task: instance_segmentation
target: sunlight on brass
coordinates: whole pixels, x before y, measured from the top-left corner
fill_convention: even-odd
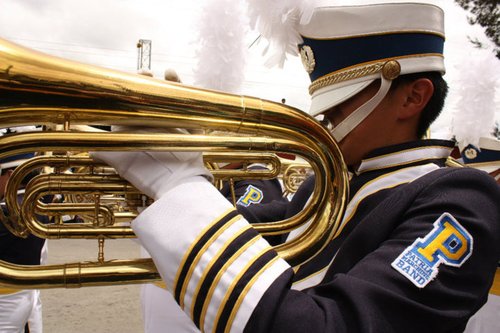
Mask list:
[[[269,153],[282,152],[300,156],[309,163],[316,178],[316,185],[310,202],[304,211],[285,221],[256,224],[255,228],[265,234],[286,233],[311,220],[307,230],[291,242],[275,247],[279,254],[295,267],[314,257],[331,240],[338,229],[345,207],[348,189],[347,171],[338,147],[328,132],[312,117],[292,107],[252,97],[235,95],[196,88],[137,75],[110,70],[50,56],[30,50],[4,40],[0,40],[0,120],[3,127],[35,125],[63,125],[63,130],[11,134],[0,137],[0,158],[27,152],[65,152],[69,155],[80,152],[97,151],[201,151],[205,153]],[[0,262],[0,284],[11,287],[26,288],[72,287],[145,282],[160,278],[150,260],[139,259],[127,261],[111,261],[32,267],[14,265]],[[100,179],[98,187],[76,175],[52,174],[39,178],[27,187],[27,194],[18,212],[6,214],[0,213],[1,220],[11,229],[20,233],[32,232],[47,237],[119,238],[132,236],[130,228],[118,226],[108,221],[97,227],[94,233],[85,226],[42,225],[36,221],[36,212],[45,209],[37,203],[40,197],[52,191],[52,187],[73,193],[79,190],[86,193],[114,193],[120,189],[133,190],[121,180]],[[109,133],[76,132],[70,130],[72,125],[109,125],[153,127],[158,129],[157,133],[140,134],[131,132]],[[185,128],[189,130],[213,130],[224,132],[250,134],[245,136],[167,134],[167,128]],[[104,211],[95,210],[97,215],[107,215]]]

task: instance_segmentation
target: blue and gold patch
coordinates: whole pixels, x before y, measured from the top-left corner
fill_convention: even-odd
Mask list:
[[[460,267],[472,254],[473,244],[473,237],[448,213],[443,213],[434,223],[434,228],[423,238],[419,238],[410,246],[401,253],[401,255],[390,265],[406,277],[419,288],[425,287],[438,273],[438,268],[440,264],[456,267]]]
[[[246,190],[245,194],[241,196],[237,202],[238,205],[241,205],[247,207],[251,205],[251,204],[255,204],[259,203],[263,200],[264,196],[263,191],[258,188],[252,185],[249,185]]]

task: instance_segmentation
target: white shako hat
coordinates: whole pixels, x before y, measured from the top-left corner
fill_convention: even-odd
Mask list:
[[[500,140],[498,139],[487,137],[480,137],[478,146],[470,144],[461,151],[462,160],[464,164],[470,167],[476,168],[488,172],[492,172],[500,169]]]
[[[355,95],[376,79],[382,79],[382,84],[379,91],[361,113],[343,129],[336,139],[340,140],[363,120],[378,104],[386,94],[390,86],[391,81],[400,75],[414,73],[435,71],[444,74],[445,70],[443,54],[444,40],[444,14],[441,8],[433,5],[420,3],[386,3],[380,4],[353,6],[323,6],[315,8],[309,23],[299,26],[299,32],[303,39],[303,43],[299,45],[299,51],[305,68],[311,79],[309,90],[311,97],[310,115],[316,116]],[[333,1],[322,1],[323,5]]]

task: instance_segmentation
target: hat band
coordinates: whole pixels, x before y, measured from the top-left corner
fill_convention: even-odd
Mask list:
[[[379,62],[359,67],[359,66],[350,69],[328,74],[318,79],[311,83],[309,90],[310,96],[316,91],[324,87],[332,85],[338,83],[359,78],[370,75],[380,72],[385,62]]]
[[[378,61],[355,66],[342,70],[330,73],[323,76],[312,82],[308,89],[311,96],[314,92],[324,87],[343,82],[379,73],[383,71],[384,76],[388,75],[390,77],[386,77],[393,79],[399,75],[399,71],[392,68],[384,68],[387,64],[395,62],[394,60],[423,57],[431,57],[433,56],[442,57],[442,54],[424,54],[420,55],[416,55],[399,57],[395,57],[384,59]],[[397,71],[397,75],[393,76],[392,71]],[[402,72],[406,73],[407,71],[403,69]],[[435,70],[429,68],[430,71]]]
[[[355,67],[391,59],[396,59],[408,57],[412,57],[433,56],[437,54],[443,55],[444,37],[429,33],[404,33],[390,32],[392,33],[370,36],[354,36],[351,38],[327,40],[320,40],[304,37],[304,43],[300,46],[302,56],[306,55],[308,61],[314,61],[315,65],[309,69],[310,77],[312,82],[330,73],[334,73]],[[305,47],[307,51],[302,52]]]

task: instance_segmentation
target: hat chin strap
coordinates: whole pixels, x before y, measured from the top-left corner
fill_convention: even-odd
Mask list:
[[[390,88],[392,83],[392,80],[385,79],[382,75],[381,80],[381,85],[378,91],[371,99],[366,102],[353,112],[345,119],[330,132],[338,143],[342,140],[356,127],[373,111],[386,95]]]

